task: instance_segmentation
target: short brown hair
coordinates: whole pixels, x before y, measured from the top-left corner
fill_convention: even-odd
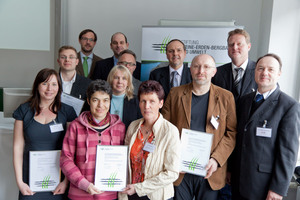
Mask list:
[[[60,47],[58,53],[58,57],[62,51],[67,50],[73,50],[75,53],[77,58],[77,53],[76,49],[72,46],[65,45],[65,46]]]
[[[165,96],[164,90],[160,83],[156,81],[152,80],[150,80],[142,82],[139,88],[138,93],[138,99],[140,100],[141,93],[142,94],[156,93],[158,97],[159,100],[164,100],[164,96]]]
[[[257,65],[257,63],[263,58],[268,57],[272,57],[278,61],[279,65],[280,72],[282,68],[282,63],[281,58],[277,55],[273,53],[269,53],[265,55],[260,57],[260,59],[259,57],[256,63],[256,67]]]
[[[230,31],[228,34],[227,42],[228,42],[230,37],[234,35],[239,34],[244,36],[247,44],[251,43],[250,42],[250,36],[248,32],[242,29],[237,29]]]
[[[93,30],[89,29],[86,29],[82,31],[79,35],[79,40],[81,40],[82,36],[87,33],[89,32],[93,33],[94,37],[94,41],[96,42],[97,40],[97,36],[95,32]]]

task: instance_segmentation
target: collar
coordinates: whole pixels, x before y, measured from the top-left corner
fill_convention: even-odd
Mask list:
[[[92,53],[87,56],[80,51],[80,56],[83,61],[85,57],[87,57],[91,59],[93,59],[93,53]]]
[[[183,64],[181,67],[176,70],[169,66],[169,74],[171,77],[171,73],[174,71],[177,71],[181,78],[183,71]]]
[[[75,73],[71,81],[64,81],[62,76],[60,72],[60,77],[63,84],[66,83],[72,83],[73,84],[75,82],[76,78],[76,74],[77,74],[75,70]]]
[[[248,63],[248,59],[239,67],[241,68],[245,71],[247,67]],[[232,71],[236,71],[233,69],[238,68],[237,66],[232,63]]]
[[[117,65],[118,61],[118,59],[114,56],[113,55],[114,66]]]
[[[276,87],[271,90],[268,91],[262,94],[262,95],[263,95],[265,101],[277,88],[278,86],[276,83]],[[257,94],[261,94],[262,93],[257,92],[259,91],[257,89],[255,97]]]

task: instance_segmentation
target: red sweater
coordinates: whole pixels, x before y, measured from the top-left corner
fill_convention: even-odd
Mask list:
[[[111,115],[110,126],[101,132],[101,137],[97,131],[90,127],[87,121],[86,114],[88,112],[84,112],[71,123],[67,131],[64,139],[60,161],[60,166],[63,172],[70,182],[70,187],[68,197],[74,200],[106,200],[117,199],[117,192],[107,192],[97,195],[90,195],[86,191],[90,183],[94,183],[96,153],[96,147],[98,144],[107,145],[124,145],[125,129],[125,125],[121,121],[118,115]]]

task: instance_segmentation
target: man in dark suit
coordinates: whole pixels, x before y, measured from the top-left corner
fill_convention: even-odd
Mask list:
[[[126,49],[128,49],[129,45],[127,38],[123,33],[119,32],[118,32],[114,34],[113,34],[111,38],[110,48],[111,48],[114,54],[113,56],[102,60],[97,62],[95,68],[95,69],[91,77],[92,80],[98,79],[107,80],[108,75],[110,71],[118,62],[120,52]],[[140,80],[141,68],[141,64],[142,63],[138,62],[136,64],[136,68],[133,74],[133,75],[136,79]]]
[[[83,100],[86,101],[87,96],[86,95],[86,91],[91,81],[91,80],[83,76],[79,75],[76,71],[76,65],[78,64],[79,60],[77,57],[76,49],[74,47],[70,46],[62,46],[59,50],[58,57],[57,61],[60,67],[60,76],[62,84],[63,90],[63,92],[72,96]],[[87,111],[88,107],[87,104],[85,104],[83,109]]]
[[[153,70],[150,74],[149,79],[152,80],[158,81],[162,86],[164,90],[165,94],[165,99],[166,99],[168,95],[171,88],[186,84],[191,82],[192,80],[190,71],[187,65],[183,63],[184,60],[186,56],[186,48],[183,42],[177,39],[172,39],[166,46],[166,54],[167,58],[169,61],[169,66],[161,67]]]
[[[248,199],[262,200],[281,199],[286,196],[296,162],[299,143],[300,121],[300,108],[299,103],[281,91],[277,83],[281,73],[282,64],[280,58],[274,54],[268,54],[258,59],[255,70],[255,80],[258,86],[258,90],[240,98],[240,104],[237,109],[238,113],[237,141],[233,156],[233,161],[232,180],[231,178],[233,199],[239,200]]]
[[[228,54],[232,61],[231,63],[228,63],[217,68],[217,74],[213,77],[212,82],[217,85],[232,92],[234,95],[236,101],[238,104],[238,99],[242,96],[251,92],[255,91],[257,88],[254,78],[255,62],[248,59],[248,54],[250,50],[251,46],[250,39],[250,35],[244,30],[240,29],[236,29],[229,32],[227,41],[228,45]]]
[[[93,30],[89,29],[84,29],[79,35],[79,42],[81,46],[81,51],[77,53],[77,58],[78,56],[79,61],[76,67],[77,74],[90,78],[93,73],[95,66],[96,62],[102,60],[102,58],[98,56],[93,53],[93,49],[96,44],[97,40],[97,36],[95,32]]]

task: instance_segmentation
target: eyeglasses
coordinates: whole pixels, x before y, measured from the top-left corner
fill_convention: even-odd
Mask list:
[[[118,62],[118,64],[126,66],[128,65],[132,67],[137,65],[135,64],[137,63],[127,62],[123,61],[125,62]]]
[[[90,38],[82,37],[81,40],[86,41],[94,42],[95,40],[92,38]]]
[[[68,56],[70,57],[64,56],[60,56],[59,58],[62,60],[66,60],[68,57],[70,60],[77,59],[77,57],[75,56]]]

